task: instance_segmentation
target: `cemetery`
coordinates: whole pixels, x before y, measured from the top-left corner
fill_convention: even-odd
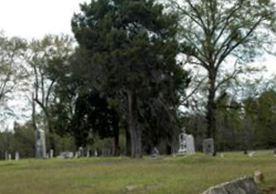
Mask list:
[[[270,0],[125,0],[36,0],[20,1],[2,0],[0,6],[0,194],[127,194],[132,193],[171,194],[276,194],[276,0]]]

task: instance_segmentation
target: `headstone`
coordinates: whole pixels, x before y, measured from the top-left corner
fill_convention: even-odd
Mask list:
[[[47,158],[46,151],[46,147],[45,132],[41,129],[37,129],[36,132],[36,136],[35,134],[36,140],[35,144],[36,152],[36,158],[41,159],[43,159]]]
[[[248,153],[249,158],[250,157],[254,157],[256,154],[257,153],[253,151],[253,152]]]
[[[94,156],[97,157],[98,155],[98,153],[96,149],[94,152]]]
[[[190,155],[195,154],[195,150],[194,137],[192,135],[186,134],[184,129],[183,129],[179,136],[179,144],[178,155]]]
[[[90,156],[90,150],[87,150],[86,157],[89,158]]]
[[[12,158],[11,154],[8,154],[8,160],[12,160]]]
[[[15,159],[17,162],[20,158],[19,152],[15,152]]]
[[[79,158],[80,156],[79,151],[75,152],[74,158]]]
[[[8,160],[8,157],[9,155],[7,151],[5,151],[5,160]]]
[[[195,146],[194,139],[193,135],[188,135],[186,139],[187,145],[187,154],[191,155],[194,154],[195,154]]]
[[[52,158],[54,157],[54,150],[52,149],[50,149],[50,152],[49,157]]]
[[[79,157],[83,157],[84,156],[84,152],[83,147],[79,147],[78,151],[79,153]]]
[[[207,138],[209,139],[204,139],[203,142],[203,153],[207,154],[208,155],[212,155],[213,157],[214,153],[214,139],[212,138]]]
[[[59,158],[66,159],[70,159],[74,158],[74,153],[72,152],[67,151],[65,152],[61,152],[58,157]]]
[[[159,155],[159,151],[155,146],[154,148],[151,155],[152,158],[157,158]]]

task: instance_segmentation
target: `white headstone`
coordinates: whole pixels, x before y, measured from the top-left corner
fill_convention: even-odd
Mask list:
[[[94,152],[94,156],[97,157],[98,155],[98,153],[96,149]]]
[[[89,158],[90,156],[90,150],[87,150],[86,157]]]
[[[19,152],[15,152],[15,159],[17,162],[20,158]]]
[[[5,160],[8,160],[8,155],[9,155],[7,151],[5,151]]]
[[[79,147],[78,151],[79,153],[79,157],[83,157],[84,155],[83,150],[84,152],[83,147]]]
[[[191,154],[189,155],[195,154],[195,148],[194,139],[193,135],[187,135],[186,140],[187,147],[186,145],[187,149],[187,154]]]
[[[190,155],[195,154],[195,150],[194,137],[191,135],[185,133],[185,130],[183,130],[183,131],[179,136],[179,144],[178,155]]]
[[[40,159],[44,159],[47,158],[46,151],[46,146],[45,133],[42,129],[38,129],[36,132],[36,140],[35,144],[36,150],[36,158]]]
[[[8,154],[8,160],[11,160],[12,158],[11,154]]]
[[[50,152],[49,157],[52,158],[54,157],[54,150],[52,149],[50,149]]]

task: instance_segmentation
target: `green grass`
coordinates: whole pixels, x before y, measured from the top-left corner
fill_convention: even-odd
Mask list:
[[[265,179],[265,183],[261,186],[263,187],[276,185],[276,157],[264,152],[252,158],[245,156],[241,153],[226,153],[224,158],[216,157],[210,157],[199,154],[193,156],[183,157],[162,157],[158,159],[151,159],[147,157],[140,160],[134,160],[127,158],[97,158],[64,160],[60,159],[46,160],[25,160],[6,162],[0,162],[0,193],[7,194],[84,194],[98,193],[100,194],[111,193],[147,193],[198,194],[213,185],[237,178],[246,175],[252,175],[255,170],[260,170],[264,173]]]

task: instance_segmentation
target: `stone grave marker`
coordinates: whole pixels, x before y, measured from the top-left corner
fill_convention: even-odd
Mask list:
[[[47,158],[46,151],[46,147],[45,132],[41,129],[37,129],[36,132],[36,136],[35,134],[36,140],[35,144],[36,152],[36,158],[40,159],[44,159]]]
[[[15,159],[17,162],[20,158],[19,152],[15,152]]]
[[[194,137],[192,135],[186,134],[185,130],[183,129],[179,136],[179,146],[178,153],[176,154],[181,155],[190,155],[195,154],[195,152]]]
[[[204,139],[203,142],[203,153],[207,154],[208,155],[214,155],[214,139],[212,138],[207,138],[209,139]]]
[[[157,158],[159,155],[159,151],[155,146],[152,151],[151,157],[153,158]]]
[[[49,157],[50,159],[54,157],[54,150],[52,149],[50,149]]]

